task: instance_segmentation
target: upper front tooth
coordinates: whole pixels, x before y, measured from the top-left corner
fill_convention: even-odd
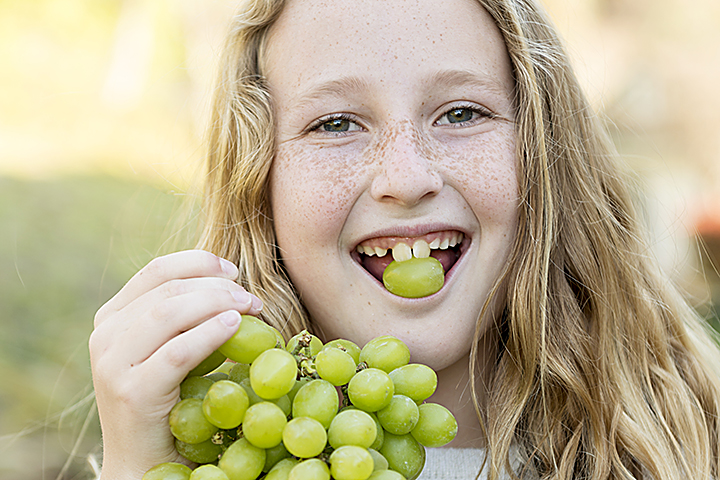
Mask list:
[[[428,244],[425,240],[419,239],[414,242],[412,250],[413,250],[413,256],[416,258],[428,258],[430,255],[430,248]]]
[[[449,244],[449,239],[446,238],[441,241],[439,248],[443,250],[447,249]]]
[[[387,249],[379,247],[375,247],[374,249],[375,253],[378,257],[383,257],[386,255],[387,251]]]
[[[440,245],[440,239],[438,238],[436,238],[429,244],[429,248],[434,249],[438,249]]]
[[[411,248],[407,244],[403,243],[399,243],[393,247],[392,252],[393,259],[398,262],[406,261],[411,259],[413,255]]]

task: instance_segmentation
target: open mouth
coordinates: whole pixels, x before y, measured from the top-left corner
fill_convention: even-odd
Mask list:
[[[381,283],[385,268],[394,260],[401,261],[408,260],[413,257],[420,258],[434,257],[440,262],[446,274],[450,271],[462,254],[464,245],[467,241],[461,231],[443,231],[430,233],[419,237],[379,237],[366,240],[357,245],[353,255],[357,262]]]

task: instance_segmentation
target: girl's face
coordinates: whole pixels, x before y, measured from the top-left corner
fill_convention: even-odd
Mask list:
[[[373,337],[390,333],[408,343],[414,359],[440,370],[468,354],[479,314],[490,289],[505,264],[515,235],[518,203],[512,97],[514,86],[509,59],[499,31],[482,7],[473,0],[365,0],[350,4],[321,0],[290,0],[277,23],[272,27],[264,61],[277,121],[277,151],[271,171],[271,201],[277,238],[287,270],[320,332],[327,339],[343,337],[362,345]],[[418,248],[429,246],[446,269],[445,284],[438,293],[419,299],[400,298],[385,290],[381,278],[383,269],[392,258],[390,249],[402,242],[411,247],[419,240]]]

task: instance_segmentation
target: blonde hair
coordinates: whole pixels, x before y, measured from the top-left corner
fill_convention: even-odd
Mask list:
[[[602,125],[586,101],[550,21],[534,0],[478,0],[494,19],[505,40],[516,83],[516,117],[518,176],[520,198],[518,232],[509,261],[479,319],[471,365],[476,365],[486,307],[499,298],[505,309],[495,323],[500,341],[492,371],[473,374],[474,400],[482,388],[488,397],[485,412],[477,411],[485,430],[493,480],[503,468],[510,470],[511,447],[518,447],[525,465],[517,474],[550,479],[679,478],[717,478],[720,474],[720,380],[713,368],[720,364],[720,355],[696,315],[657,268],[641,232],[628,181],[616,164],[617,155]],[[234,20],[228,39],[209,132],[204,233],[199,246],[239,263],[243,286],[265,300],[265,320],[290,334],[310,326],[309,318],[284,271],[274,237],[267,184],[273,153],[273,121],[270,99],[263,81],[261,63],[268,30],[283,9],[283,0],[247,0]]]

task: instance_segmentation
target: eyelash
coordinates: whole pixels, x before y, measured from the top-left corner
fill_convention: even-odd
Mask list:
[[[454,106],[443,113],[433,124],[436,125],[452,128],[460,128],[469,124],[473,125],[483,120],[497,118],[497,115],[488,109],[476,104],[460,104]],[[459,110],[468,110],[479,116],[469,120],[456,123],[457,124],[449,123],[443,124],[439,123],[441,119],[445,118],[450,113]]]
[[[486,108],[475,104],[460,104],[452,107],[442,114],[433,124],[453,128],[458,128],[469,125],[468,123],[474,124],[483,119],[494,119],[498,116]],[[359,130],[363,128],[357,124],[353,115],[346,113],[339,113],[319,118],[306,129],[306,133],[318,132],[325,125],[332,121],[343,120],[356,124]],[[476,118],[454,124],[449,122],[445,124],[437,123],[443,118],[452,112],[459,110],[470,110],[473,114],[478,114],[480,118]],[[330,131],[321,132],[326,135],[342,136],[358,129],[334,132]]]
[[[345,113],[340,113],[336,114],[333,114],[320,118],[314,122],[307,128],[306,132],[310,133],[319,131],[323,125],[327,124],[330,122],[338,120],[345,120],[349,122],[353,123],[359,126],[355,120],[355,118],[353,115]],[[325,131],[320,133],[327,135],[340,136],[344,135],[350,132],[337,132]]]

